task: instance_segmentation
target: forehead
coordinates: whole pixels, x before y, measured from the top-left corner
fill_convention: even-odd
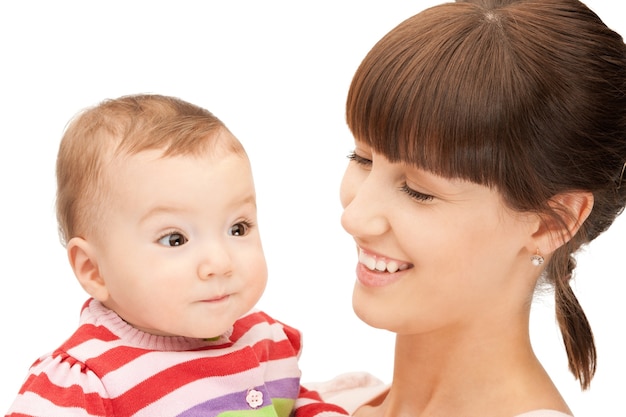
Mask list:
[[[154,205],[170,204],[180,206],[185,205],[201,209],[202,205],[214,207],[218,204],[232,204],[243,199],[254,200],[255,192],[250,164],[246,155],[229,151],[209,151],[196,155],[186,155],[164,156],[162,151],[151,150],[117,157],[106,170],[108,179],[110,202],[112,207],[144,208]]]

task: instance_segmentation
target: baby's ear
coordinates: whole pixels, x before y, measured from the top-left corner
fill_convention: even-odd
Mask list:
[[[555,195],[550,201],[549,204],[558,216],[557,218],[549,216],[542,218],[541,224],[534,236],[538,248],[544,253],[551,253],[569,241],[578,231],[591,212],[594,204],[594,198],[592,192],[575,191]]]
[[[109,295],[104,280],[101,275],[96,257],[95,250],[89,242],[82,238],[78,237],[74,237],[66,245],[68,257],[71,266],[77,279],[85,291],[97,300],[103,302],[107,300]]]

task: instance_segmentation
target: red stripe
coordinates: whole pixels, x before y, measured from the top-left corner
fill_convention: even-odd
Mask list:
[[[300,391],[298,397],[301,398],[306,398],[318,401],[322,401],[321,397],[317,391],[309,390],[302,386],[300,386]]]
[[[110,342],[120,338],[104,327],[100,326],[95,326],[91,324],[83,324],[77,330],[58,350],[69,350],[87,341],[94,339]]]
[[[300,399],[305,398],[311,400],[318,401],[317,403],[313,403],[297,407],[297,413],[298,417],[310,416],[314,416],[324,411],[329,412],[342,413],[346,415],[350,414],[342,408],[336,405],[323,402],[321,397],[317,391],[309,390],[302,386],[300,386],[300,391],[298,397]]]
[[[36,375],[30,374],[29,374],[26,380],[20,389],[19,394],[23,394],[24,393],[30,389],[30,385],[34,383],[34,381],[37,377]]]
[[[264,339],[254,344],[252,348],[259,360],[259,362],[265,362],[292,357],[295,357],[297,354],[289,340],[284,340],[276,342],[268,339]]]
[[[255,312],[239,319],[235,324],[230,339],[232,342],[236,342],[254,326],[260,323],[267,323],[272,324],[274,321],[268,316],[261,312]]]
[[[236,322],[231,337],[230,336],[231,341],[235,342],[248,332],[254,326],[261,323],[266,323],[270,325],[276,324],[280,324],[283,329],[295,352],[299,353],[301,349],[301,341],[300,332],[294,328],[274,319],[263,312],[258,311],[242,318]]]
[[[301,341],[301,336],[299,331],[281,322],[283,329],[293,348],[295,352],[299,354],[302,348]]]
[[[91,358],[86,361],[87,366],[91,369],[101,378],[110,372],[115,370],[143,355],[152,352],[147,350],[126,346],[120,346],[112,349],[95,358]]]
[[[37,376],[30,375],[19,392],[21,393],[28,391],[38,395],[43,398],[47,399],[57,406],[62,407],[83,408],[89,415],[109,415],[112,409],[106,399],[101,398],[99,394],[95,393],[85,393],[80,385],[73,385],[69,387],[61,387],[55,384],[49,379],[47,374],[42,373]]]
[[[321,402],[319,403],[313,403],[302,406],[297,408],[296,415],[299,417],[310,417],[316,416],[323,412],[332,412],[346,415],[350,414],[342,408],[333,404],[325,403]]]

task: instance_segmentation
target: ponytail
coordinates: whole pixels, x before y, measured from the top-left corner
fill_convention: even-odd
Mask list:
[[[576,262],[569,250],[571,246],[566,244],[555,252],[547,268],[546,272],[549,280],[553,283],[555,292],[555,304],[556,316],[561,332],[568,358],[569,369],[579,382],[583,390],[588,389],[596,370],[597,354],[593,335],[590,325],[582,308],[570,285],[570,281]]]

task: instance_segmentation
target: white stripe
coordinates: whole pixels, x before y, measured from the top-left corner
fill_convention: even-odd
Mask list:
[[[301,377],[301,372],[298,366],[298,360],[294,357],[283,358],[285,359],[272,360],[261,365],[266,369],[264,369],[265,381],[271,381],[286,378],[297,378]]]
[[[95,339],[90,339],[68,350],[67,353],[71,356],[80,360],[88,360],[86,359],[97,357],[118,346],[122,345],[120,340],[106,341]]]
[[[23,394],[18,396],[13,406],[9,409],[8,414],[15,413],[21,413],[27,415],[42,416],[84,417],[93,417],[85,409],[73,407],[71,408],[60,407],[32,392],[26,392]]]
[[[267,322],[260,322],[251,327],[236,343],[238,345],[253,345],[261,340],[268,339],[279,342],[288,339],[283,329],[283,326],[279,323],[275,323],[271,324]]]

